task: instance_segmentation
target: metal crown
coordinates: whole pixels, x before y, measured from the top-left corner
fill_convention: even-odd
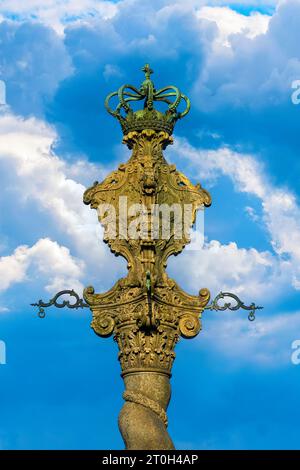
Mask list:
[[[190,100],[175,86],[169,86],[156,90],[150,77],[153,71],[147,63],[142,69],[145,75],[145,79],[142,83],[139,89],[127,84],[123,85],[116,91],[110,94],[106,97],[105,104],[106,109],[111,115],[119,120],[124,134],[125,135],[132,131],[141,131],[145,129],[152,129],[158,131],[166,131],[171,135],[177,120],[182,118],[190,111]],[[144,105],[143,109],[134,112],[129,103],[133,101],[140,101],[144,100]],[[154,108],[154,101],[167,103],[168,107],[164,114]],[[119,101],[117,107],[113,110],[109,105],[111,98],[117,96]],[[177,109],[182,100],[187,104],[183,112],[178,112]],[[125,113],[122,114],[122,109]]]

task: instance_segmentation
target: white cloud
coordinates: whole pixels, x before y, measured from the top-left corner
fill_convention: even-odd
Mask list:
[[[202,250],[183,254],[175,263],[170,263],[171,269],[177,271],[179,276],[188,278],[187,272],[194,271],[193,286],[196,278],[200,288],[205,280],[205,285],[214,291],[233,289],[238,293],[249,296],[250,295],[259,300],[264,298],[265,293],[272,291],[274,296],[279,295],[285,290],[299,288],[300,272],[300,209],[293,194],[288,189],[274,187],[267,177],[261,164],[252,155],[244,155],[233,151],[228,148],[208,151],[194,148],[183,139],[176,139],[173,157],[185,163],[187,172],[192,176],[211,183],[222,175],[230,178],[237,191],[246,193],[257,198],[261,205],[263,217],[254,221],[264,225],[269,234],[270,247],[269,251],[260,252],[254,248],[248,249],[239,248],[234,242],[223,246],[217,241],[207,242]],[[281,255],[288,255],[287,259]]]
[[[63,33],[65,25],[72,23],[84,22],[95,18],[99,18],[107,19],[112,17],[116,14],[117,8],[114,2],[97,0],[42,0],[26,0],[26,2],[19,0],[2,0],[0,7],[0,15],[10,18],[13,13],[17,21],[38,21],[50,26],[60,34]]]
[[[215,39],[215,47],[223,46],[230,47],[229,37],[233,34],[242,33],[245,37],[252,38],[261,34],[266,34],[271,16],[255,12],[252,13],[248,16],[241,14],[227,7],[219,7],[203,6],[197,13],[198,18],[215,22],[218,27],[218,34]]]
[[[11,285],[32,279],[39,280],[44,280],[46,290],[53,293],[64,288],[73,288],[82,291],[83,286],[80,281],[84,273],[84,263],[80,260],[76,259],[70,255],[69,249],[47,238],[38,240],[31,248],[25,245],[17,247],[11,255],[0,257],[0,274],[1,278],[0,293],[11,287]]]
[[[79,201],[82,201],[82,195],[85,189],[83,185],[66,176],[67,165],[54,154],[51,148],[56,138],[56,134],[53,128],[34,118],[26,119],[9,114],[0,117],[0,159],[6,161],[17,177],[14,189],[23,200],[33,198],[53,216],[57,224],[64,226],[65,230],[73,234],[73,230],[83,223],[92,223],[91,215]],[[79,166],[78,162],[70,171],[75,173]]]
[[[183,253],[175,260],[171,258],[169,262],[169,271],[171,275],[192,290],[199,289],[203,287],[209,288],[213,296],[222,291],[228,292],[233,292],[241,297],[245,301],[265,302],[266,292],[281,286],[282,283],[286,284],[286,275],[283,269],[278,273],[278,263],[274,256],[268,251],[261,252],[254,248],[249,249],[241,248],[234,242],[223,245],[218,240],[212,240],[204,244],[203,248],[196,251],[191,251],[187,250]]]
[[[106,245],[102,244],[102,231],[97,220],[97,214],[84,205],[82,199],[85,186],[78,181],[82,180],[90,185],[94,181],[96,176],[101,180],[108,170],[87,162],[81,158],[73,164],[68,164],[60,159],[51,149],[57,138],[55,130],[41,121],[34,118],[26,119],[10,114],[5,114],[0,117],[0,161],[2,165],[2,186],[3,196],[11,206],[11,211],[19,211],[21,206],[21,217],[27,220],[27,224],[29,231],[31,222],[40,217],[39,210],[48,216],[49,222],[45,235],[49,237],[49,232],[59,232],[64,244],[76,255],[78,265],[84,260],[87,267],[84,273],[74,270],[74,276],[64,277],[60,270],[60,264],[52,261],[53,273],[49,275],[49,282],[45,271],[45,282],[48,289],[63,289],[68,278],[73,282],[73,288],[80,285],[78,280],[84,275],[88,282],[97,278],[99,284],[94,288],[100,288],[107,279],[107,264],[109,263],[116,277],[124,268],[124,264],[120,265],[110,253]],[[38,243],[31,247],[20,247],[11,255],[5,261],[11,271],[2,285],[6,289],[14,282],[20,282],[26,279],[28,264],[36,266],[40,273],[44,267],[36,261],[33,265],[31,261],[37,250],[37,258],[47,246],[46,242]],[[69,260],[64,247],[56,248],[55,242],[51,242],[49,246],[54,247],[57,258],[62,254],[62,263],[66,262],[66,269],[74,265]],[[37,206],[36,212],[25,208],[33,202]]]
[[[231,6],[236,6],[238,7],[242,5],[244,6],[248,6],[253,8],[258,7],[262,7],[262,0],[243,0],[243,2],[240,1],[242,0],[213,0],[209,2],[205,2],[205,3],[209,3],[214,6],[222,5]],[[266,8],[271,6],[275,6],[283,2],[285,0],[264,0],[263,5]]]
[[[52,147],[57,138],[54,128],[35,118],[24,119],[11,114],[0,116],[0,160],[4,161],[16,178],[10,181],[10,191],[14,190],[18,198],[24,201],[31,199],[35,200],[39,205],[51,215],[56,225],[77,242],[78,233],[84,225],[88,226],[92,225],[97,226],[94,215],[83,205],[82,198],[85,186],[77,181],[80,179],[95,179],[95,175],[102,177],[104,173],[101,167],[92,164],[82,159],[78,160],[73,164],[68,164],[54,154]],[[84,240],[79,241],[84,244]]]
[[[263,199],[267,196],[269,189],[269,183],[262,166],[252,155],[241,154],[232,150],[228,147],[223,147],[217,150],[203,150],[195,148],[182,138],[175,138],[174,151],[181,156],[179,157],[184,160],[189,170],[194,172],[197,171],[197,177],[213,182],[222,175],[228,176],[232,181],[238,191],[249,193],[259,198]]]
[[[259,291],[260,296],[264,287],[271,285],[285,286],[289,281],[298,289],[300,274],[297,265],[299,261],[299,210],[293,194],[272,187],[260,165],[252,156],[239,154],[224,147],[219,151],[201,152],[181,142],[184,148],[183,157],[194,173],[198,172],[201,178],[212,179],[221,174],[231,178],[237,190],[253,195],[261,201],[265,225],[269,232],[274,251],[260,252],[256,249],[242,250],[234,243],[223,246],[216,241],[208,242],[203,251],[203,259],[194,259],[190,261],[197,264],[197,275],[209,280],[212,286],[223,284],[232,285],[241,293],[246,285],[250,292]],[[105,250],[100,242],[96,245],[96,215],[82,204],[82,194],[88,178],[82,175],[88,172],[95,180],[96,168],[83,160],[73,165],[66,164],[51,149],[57,137],[55,130],[36,119],[25,119],[7,114],[0,118],[0,157],[7,169],[10,192],[14,192],[17,201],[34,201],[51,219],[53,224],[66,238],[67,243],[80,259],[85,259],[93,271],[98,266],[100,279],[105,270]],[[198,45],[214,37],[209,27],[203,37],[194,14],[198,7],[198,15],[208,23],[216,22],[219,32],[220,48],[228,40],[233,50],[234,60],[225,54],[221,57],[215,52],[203,69],[202,86],[213,74],[223,80],[224,76],[238,80],[240,75],[236,73],[236,64],[243,58],[256,72],[256,51],[271,52],[269,41],[271,37],[276,45],[275,52],[285,47],[283,42],[275,41],[282,33],[281,17],[278,13],[271,20],[272,28],[265,34],[269,19],[259,13],[248,17],[224,8],[201,7],[202,2],[190,2],[184,3],[157,2],[157,11],[155,15],[147,15],[147,29],[142,28],[147,10],[137,10],[133,29],[129,28],[117,35],[128,48],[124,38],[127,33],[131,46],[146,41],[147,47],[156,41],[158,50],[176,55],[177,49],[174,37],[168,33],[171,24],[184,25],[182,31],[191,34],[186,41],[182,42],[182,34],[178,34],[177,41],[183,51],[190,51],[191,43],[197,52]],[[86,0],[77,3],[52,1],[44,2],[2,2],[2,15],[6,8],[25,19],[30,14],[37,14],[37,19],[62,31],[63,24],[73,21],[72,15],[84,16],[85,20],[93,22],[91,13],[95,2]],[[97,2],[99,9],[96,16],[113,18],[118,8],[120,23],[137,2],[125,1],[116,6],[106,2]],[[253,83],[256,92],[256,80],[245,80],[245,74],[241,77],[242,87],[250,85],[252,97]],[[108,65],[105,70],[108,75],[119,73],[118,68]],[[271,75],[267,74],[261,88],[267,90]],[[232,94],[236,96],[235,81],[229,83],[229,99],[232,85]],[[19,67],[27,69],[23,55],[19,61]],[[291,256],[291,260],[285,261],[280,258],[285,252]],[[164,19],[165,28],[162,32],[159,23]],[[248,48],[251,48],[251,61],[248,63]],[[284,68],[286,55],[280,56]],[[226,90],[226,83],[224,89],[217,89],[217,95]],[[177,261],[179,267],[183,264],[181,256]],[[235,269],[229,270],[230,263],[234,263]],[[234,74],[223,74],[223,69]],[[211,278],[207,277],[208,265]],[[286,78],[290,75],[285,68]],[[110,255],[107,262],[112,263]]]
[[[298,18],[300,10],[300,4],[298,0],[288,0],[278,3],[277,9],[271,17],[257,13],[253,13],[248,17],[234,12],[229,9],[221,8],[204,9],[203,17],[206,17],[217,24],[219,33],[216,37],[213,48],[207,49],[205,62],[195,83],[193,95],[194,101],[204,112],[213,111],[226,105],[233,109],[243,107],[258,109],[289,102],[291,94],[291,83],[300,77],[300,64],[297,47],[299,36]]]
[[[238,191],[247,192],[261,201],[264,223],[269,232],[273,250],[261,252],[255,248],[249,249],[240,248],[233,242],[222,246],[216,239],[206,243],[203,250],[196,253],[187,251],[174,261],[170,260],[170,269],[176,271],[176,275],[194,286],[208,286],[214,294],[221,290],[233,290],[241,295],[260,301],[264,299],[266,291],[272,289],[279,295],[283,288],[292,285],[298,290],[300,275],[299,265],[300,253],[300,225],[299,209],[293,195],[288,191],[273,187],[266,176],[262,167],[253,156],[240,154],[225,147],[216,151],[206,151],[195,149],[183,139],[175,140],[174,156],[184,162],[186,171],[196,177],[212,182],[222,174],[230,178]],[[78,180],[83,179],[93,181],[97,173],[102,178],[107,171],[81,159],[74,164],[69,165],[58,158],[51,149],[57,137],[54,129],[33,118],[26,120],[10,114],[0,116],[0,159],[6,166],[4,190],[9,185],[10,196],[14,192],[17,201],[22,201],[25,205],[32,200],[50,217],[51,223],[62,233],[65,245],[69,246],[79,259],[84,259],[88,267],[88,275],[98,278],[101,284],[106,277],[106,263],[111,266],[115,276],[121,271],[102,242],[96,214],[81,203],[85,187]],[[280,256],[286,252],[291,259],[284,259]],[[22,263],[17,264],[22,279]],[[187,270],[194,273],[194,277],[187,276]],[[17,269],[15,279],[19,280]]]

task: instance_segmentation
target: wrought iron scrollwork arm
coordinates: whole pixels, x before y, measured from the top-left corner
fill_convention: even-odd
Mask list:
[[[51,299],[47,302],[40,300],[37,302],[29,305],[38,307],[38,315],[40,318],[44,318],[46,314],[44,309],[53,306],[60,308],[64,308],[66,307],[72,309],[87,308],[90,306],[73,290],[64,290],[60,291]],[[227,292],[220,292],[211,303],[204,308],[206,310],[222,311],[229,310],[234,311],[241,309],[249,311],[248,317],[249,321],[255,321],[255,311],[263,308],[252,303],[248,306],[241,301],[237,295]],[[148,296],[149,315],[150,319],[152,315],[151,294],[151,280],[147,274],[146,284]],[[65,299],[61,301],[58,299],[64,295],[68,295],[74,298],[74,302]],[[234,299],[235,303],[227,302],[220,304],[219,301],[228,298]]]
[[[45,311],[44,309],[49,307],[54,306],[58,308],[62,308],[66,307],[72,309],[85,308],[90,306],[73,290],[63,290],[55,294],[55,296],[47,302],[40,300],[36,303],[32,303],[31,306],[36,306],[40,309],[38,311],[38,315],[41,319],[45,317]],[[73,302],[65,299],[59,302],[58,299],[64,295],[68,295],[76,300]]]
[[[206,310],[224,311],[227,310],[235,311],[241,308],[241,309],[249,311],[248,317],[249,321],[255,321],[255,311],[263,308],[263,307],[255,305],[255,303],[252,303],[248,306],[241,301],[238,296],[232,293],[226,292],[220,292],[210,304],[205,307]],[[233,299],[236,303],[226,302],[220,305],[219,301],[224,299],[229,298]]]

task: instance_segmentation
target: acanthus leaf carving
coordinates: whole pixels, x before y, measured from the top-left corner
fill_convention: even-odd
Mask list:
[[[163,149],[173,141],[168,132],[145,129],[141,131],[133,131],[124,136],[123,142],[133,151],[127,163],[121,165],[101,183],[97,183],[84,193],[84,202],[98,211],[99,220],[104,226],[104,240],[109,246],[112,252],[125,258],[128,264],[128,275],[117,282],[111,290],[103,294],[95,294],[93,288],[87,288],[84,293],[84,298],[91,308],[93,313],[92,326],[97,334],[105,337],[113,334],[120,350],[119,358],[124,374],[134,370],[160,370],[169,375],[175,356],[174,347],[180,335],[188,339],[197,335],[201,327],[200,316],[209,299],[208,289],[201,289],[199,296],[193,296],[186,293],[172,280],[167,276],[166,269],[168,256],[180,253],[189,241],[189,230],[194,222],[197,210],[201,207],[211,205],[210,194],[199,185],[194,185],[173,165],[168,164],[163,155]],[[135,204],[141,204],[145,209],[145,216],[150,219],[146,233],[135,239],[123,231],[135,218],[128,213],[123,214],[119,202],[126,198],[127,209]],[[166,237],[159,223],[163,215],[154,213],[165,207],[171,207],[175,204],[183,211],[188,204],[190,209],[190,217],[188,229],[182,227],[181,237],[177,236],[175,214],[170,216],[170,229]],[[116,230],[113,237],[109,231],[109,220],[105,212],[98,210],[101,205],[113,205],[116,217]],[[146,272],[150,275],[152,285],[151,296],[146,290]]]

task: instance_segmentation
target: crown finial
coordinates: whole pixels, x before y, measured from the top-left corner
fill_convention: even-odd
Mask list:
[[[143,68],[142,69],[142,70],[145,74],[146,79],[150,79],[151,74],[155,73],[154,72],[150,67],[149,63],[145,64]]]
[[[150,129],[167,132],[171,135],[177,120],[182,118],[190,111],[190,101],[176,86],[169,86],[156,90],[150,76],[154,73],[147,62],[142,69],[145,74],[145,79],[142,83],[139,89],[131,85],[126,84],[120,87],[119,90],[108,95],[105,101],[105,106],[108,112],[113,116],[118,119],[121,125],[124,135],[131,131],[141,131],[145,129]],[[143,109],[134,112],[129,103],[135,101],[143,101],[144,101]],[[154,108],[154,101],[167,103],[167,110],[163,113]],[[109,105],[111,98],[118,96],[119,102],[114,110]],[[178,112],[177,109],[182,100],[185,102],[186,106],[183,112]]]

